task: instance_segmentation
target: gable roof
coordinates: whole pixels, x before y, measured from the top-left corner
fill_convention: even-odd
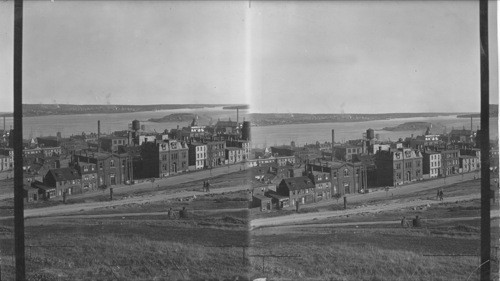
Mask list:
[[[285,184],[289,190],[297,190],[301,189],[314,188],[315,186],[312,181],[312,180],[305,176],[300,176],[302,177],[295,177],[291,178],[283,179],[281,183],[285,183]]]
[[[66,181],[71,180],[80,179],[81,177],[77,170],[76,170],[72,168],[61,168],[57,169],[50,169],[48,173],[52,175],[52,176],[57,182],[62,181]]]

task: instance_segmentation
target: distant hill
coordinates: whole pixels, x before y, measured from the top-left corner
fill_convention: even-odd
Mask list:
[[[489,114],[490,118],[498,118],[498,104],[490,104],[489,109]],[[469,118],[471,117],[476,118],[480,118],[480,113],[472,113],[474,114],[469,114],[459,115],[456,117],[461,118]]]
[[[189,113],[174,113],[176,114],[172,114],[159,118],[152,118],[148,119],[148,121],[153,122],[163,123],[164,122],[188,122],[193,120],[196,116],[195,114]]]
[[[123,113],[130,112],[151,111],[179,109],[186,109],[209,108],[229,106],[235,106],[230,104],[166,104],[144,105],[86,105],[64,104],[23,104],[23,116],[28,116],[59,115],[82,114],[113,113]]]

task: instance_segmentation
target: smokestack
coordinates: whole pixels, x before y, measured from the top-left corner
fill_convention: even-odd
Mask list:
[[[334,130],[333,128],[331,132],[332,140],[331,155],[331,161],[335,160],[334,159],[334,139],[335,133],[334,135]]]
[[[3,116],[3,128],[5,134],[6,128],[6,118],[7,117]]]
[[[471,116],[471,134],[473,129],[473,125],[472,114]],[[5,121],[5,116],[4,119]],[[5,129],[5,124],[4,127]]]
[[[239,108],[236,108],[237,112],[237,121],[236,121],[238,125],[239,119]]]
[[[98,152],[100,152],[100,120],[98,120],[98,137],[97,135],[98,139],[97,137]]]

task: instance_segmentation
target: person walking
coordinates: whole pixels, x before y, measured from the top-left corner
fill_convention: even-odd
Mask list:
[[[442,190],[440,190],[439,196],[439,200],[442,201],[443,201],[443,195],[444,195]]]

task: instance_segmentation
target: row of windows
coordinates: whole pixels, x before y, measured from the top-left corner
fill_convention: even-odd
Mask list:
[[[311,192],[315,189],[311,188],[307,188],[309,189],[300,189],[296,191],[295,190],[293,191],[292,192],[293,195],[298,195],[302,193],[302,194],[306,193],[304,194],[308,194],[310,190]]]

